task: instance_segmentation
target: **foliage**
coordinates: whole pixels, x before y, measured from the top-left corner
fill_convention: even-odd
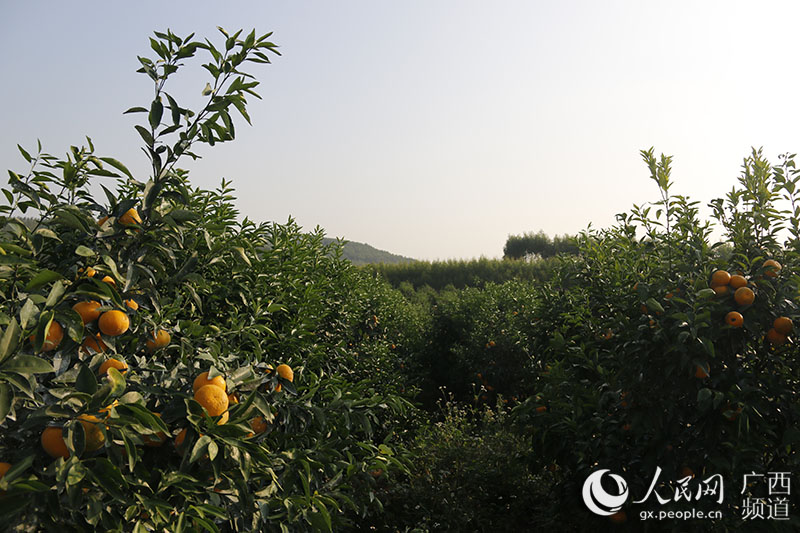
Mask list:
[[[578,248],[574,241],[574,237],[566,235],[562,236],[557,235],[552,238],[546,235],[542,230],[537,233],[527,232],[521,235],[509,235],[504,246],[504,258],[509,259],[529,259],[533,257],[543,258],[550,257],[562,253],[573,254],[577,253]]]
[[[395,287],[400,288],[403,283],[409,283],[415,290],[428,286],[437,292],[451,285],[456,288],[481,287],[487,283],[501,283],[511,280],[537,281],[547,279],[554,264],[552,260],[527,261],[523,260],[496,260],[482,258],[473,260],[423,261],[390,265],[384,264],[363,266],[367,271],[379,273]]]
[[[0,269],[2,333],[0,345],[0,458],[14,465],[0,481],[2,525],[48,530],[92,531],[96,530],[245,531],[264,529],[333,531],[345,527],[349,518],[380,509],[369,470],[404,471],[403,447],[395,447],[396,421],[410,412],[410,403],[396,396],[379,394],[368,374],[350,375],[348,358],[340,350],[358,319],[343,303],[352,297],[345,281],[357,275],[337,245],[323,247],[321,231],[305,235],[291,220],[285,225],[238,221],[229,183],[212,192],[194,189],[176,162],[198,143],[214,144],[234,138],[231,108],[247,119],[245,95],[257,95],[251,75],[240,70],[246,62],[266,63],[275,46],[264,37],[223,31],[224,47],[158,32],[150,44],[159,59],[140,58],[141,71],[154,80],[155,94],[150,106],[128,110],[146,114],[146,124],[137,127],[153,170],[149,181],[138,181],[118,160],[96,156],[92,145],[71,148],[65,159],[19,149],[31,168],[26,175],[11,172],[3,215]],[[206,105],[196,112],[182,107],[165,89],[166,80],[199,50],[210,54]],[[71,306],[82,300],[98,300],[101,312],[114,309],[127,313],[131,327],[116,338],[101,334],[106,353],[80,347],[86,338],[98,333],[95,322],[84,323]],[[192,380],[204,370],[225,376],[229,392],[239,397],[221,419],[211,417],[192,397]],[[69,456],[52,459],[36,444],[45,427],[52,424],[62,427]],[[117,179],[116,193],[103,185],[107,204],[97,201],[89,191],[92,180]],[[110,355],[127,363],[128,371],[97,375],[97,369]],[[146,342],[160,328],[170,332],[172,343],[159,350],[147,349]],[[64,338],[53,352],[40,350],[57,322],[64,327]],[[273,367],[286,362],[294,368],[294,383],[278,377]],[[103,435],[99,450],[87,445],[88,428]],[[15,218],[16,211],[38,214],[32,228]],[[265,432],[254,434],[251,425],[256,416],[267,422]],[[94,416],[94,428],[77,422],[81,416]],[[172,437],[183,434],[183,444],[172,447]]]

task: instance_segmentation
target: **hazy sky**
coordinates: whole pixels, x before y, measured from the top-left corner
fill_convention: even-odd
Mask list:
[[[199,150],[202,160],[185,162],[195,185],[213,189],[223,176],[234,181],[239,211],[255,220],[285,221],[291,215],[306,229],[320,224],[329,236],[340,236],[418,259],[499,257],[508,234],[542,230],[551,235],[613,225],[614,215],[658,196],[638,153],[644,147],[674,155],[674,191],[705,203],[730,191],[752,146],[763,146],[768,157],[799,150],[800,2],[499,1],[425,0],[177,2],[54,1],[0,2],[0,100],[4,106],[0,131],[0,160],[4,168],[26,170],[15,144],[34,149],[37,137],[49,153],[60,154],[89,135],[100,154],[122,159],[140,178],[146,178],[147,165],[133,127],[140,116],[120,114],[127,108],[150,103],[153,86],[137,72],[136,55],[152,55],[147,41],[154,29],[217,39],[216,26],[273,33],[282,53],[271,65],[253,67],[264,100],[250,99],[251,127],[240,121],[235,142]],[[189,68],[170,90],[180,100],[198,100],[206,81],[200,69]]]

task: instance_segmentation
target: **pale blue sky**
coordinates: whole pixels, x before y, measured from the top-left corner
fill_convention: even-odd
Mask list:
[[[307,229],[320,224],[330,236],[341,236],[418,259],[500,257],[507,235],[542,229],[552,235],[612,225],[616,214],[658,196],[638,153],[644,147],[674,155],[675,192],[705,203],[731,190],[750,146],[763,146],[768,156],[800,149],[798,90],[800,4],[792,2],[501,1],[376,1],[128,2],[50,1],[0,3],[0,100],[5,106],[0,134],[0,159],[4,168],[25,169],[15,144],[33,148],[38,137],[48,152],[59,154],[90,135],[101,155],[116,156],[143,178],[148,167],[132,127],[137,117],[120,114],[125,108],[149,103],[153,88],[137,69],[136,55],[149,55],[148,38],[155,29],[216,38],[216,27],[271,32],[283,55],[268,66],[254,66],[264,101],[251,99],[252,128],[240,122],[236,142],[199,150],[204,159],[185,163],[196,185],[213,189],[223,176],[233,180],[241,212],[256,220],[285,221],[290,214]],[[198,68],[172,86],[171,93],[198,102],[205,82]]]

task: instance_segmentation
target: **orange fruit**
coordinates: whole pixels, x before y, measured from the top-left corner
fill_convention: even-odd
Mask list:
[[[688,477],[694,477],[694,473],[692,469],[687,466],[683,466],[680,473],[681,477],[681,478]]]
[[[718,296],[719,295],[724,295],[729,293],[730,289],[728,285],[715,285],[717,286],[712,286],[712,288]]]
[[[696,365],[695,377],[699,379],[703,379],[708,377],[709,375],[700,365]]]
[[[106,215],[106,216],[101,217],[97,222],[98,225],[101,226],[109,219],[109,216]]]
[[[58,322],[52,321],[49,327],[44,341],[42,345],[41,351],[46,352],[55,350],[63,339],[63,328]],[[30,337],[32,344],[35,340],[35,334]]]
[[[280,364],[276,369],[277,374],[281,377],[289,381],[289,382],[293,382],[293,375],[294,377],[293,370],[289,366],[285,364]],[[282,386],[279,383],[276,388],[276,391],[279,392],[282,390]]]
[[[137,302],[132,299],[128,299],[124,301],[125,305],[134,311],[138,310],[139,306]]]
[[[226,423],[229,419],[229,412],[225,411],[217,422],[217,425],[222,425]]]
[[[787,340],[787,335],[779,333],[773,326],[768,332],[766,336],[770,343],[776,345],[780,345],[784,344]]]
[[[621,524],[626,522],[627,518],[626,512],[621,510],[609,516],[609,520],[613,523],[617,524]]]
[[[764,274],[768,277],[772,277],[773,278],[778,276],[779,272],[782,268],[781,264],[775,260],[769,259],[764,262],[763,266],[766,270]]]
[[[742,327],[743,323],[743,317],[740,312],[734,311],[730,311],[725,317],[725,323],[733,327]]]
[[[116,287],[116,281],[112,278],[110,276],[106,275],[101,280],[101,281],[109,284],[115,287]]]
[[[221,415],[228,409],[229,403],[227,395],[224,389],[215,385],[203,385],[194,393],[194,399],[207,410],[208,414],[213,417]]]
[[[85,450],[88,452],[92,452],[97,450],[102,447],[105,441],[105,437],[102,431],[98,425],[100,421],[97,417],[85,414],[78,417],[84,430],[85,438]]]
[[[41,436],[41,444],[46,453],[55,459],[59,457],[68,458],[69,456],[69,451],[66,446],[63,436],[63,431],[61,427],[51,427],[46,427]]]
[[[249,424],[254,434],[260,434],[264,433],[267,429],[268,424],[266,420],[261,415],[250,420]]]
[[[197,393],[200,388],[207,385],[212,385],[221,388],[224,392],[226,389],[226,382],[224,377],[220,375],[215,376],[213,379],[208,379],[209,372],[207,371],[198,375],[195,379],[193,383],[193,392]]]
[[[166,433],[159,431],[155,436],[149,435],[143,435],[143,441],[144,445],[150,447],[158,447],[162,445],[166,441],[167,437]],[[157,417],[161,418],[161,413],[152,413]]]
[[[154,335],[146,341],[146,346],[149,352],[153,352],[158,349],[162,348],[166,346],[170,343],[171,337],[169,333],[165,330],[161,329]]]
[[[187,434],[187,428],[185,428],[180,431],[176,437],[174,442],[176,447],[180,450],[183,444]]]
[[[234,393],[229,393],[231,394],[228,394],[229,405],[232,405],[240,403],[239,402],[238,396]]]
[[[731,275],[727,271],[723,270],[716,270],[712,275],[711,281],[711,285],[714,286],[728,285],[731,279]]]
[[[114,309],[106,312],[101,315],[98,322],[99,329],[104,334],[110,336],[117,336],[123,334],[129,329],[130,321],[127,315],[122,311]]]
[[[100,303],[96,301],[83,301],[76,303],[72,308],[80,315],[84,325],[94,321],[98,319],[100,315],[99,306],[100,308]]]
[[[730,277],[729,285],[733,291],[739,288],[747,286],[748,282],[742,275],[737,274]]]
[[[113,367],[118,370],[124,374],[128,367],[126,363],[113,358],[110,358],[102,363],[98,370],[99,375],[103,376],[107,373],[108,369]]]
[[[89,352],[89,348],[95,352],[99,353],[101,352],[105,352],[107,345],[103,341],[99,333],[95,337],[87,336],[81,346],[82,350]]]
[[[85,272],[88,278],[89,277],[94,277],[96,273],[96,270],[91,267],[87,267]]]
[[[542,413],[547,411],[547,407],[545,406],[539,406],[534,410],[538,413]]]
[[[746,287],[739,287],[734,294],[734,298],[737,304],[741,306],[747,306],[752,304],[755,297],[754,292],[750,288]]]
[[[781,334],[786,335],[790,334],[793,328],[793,323],[791,319],[785,316],[782,316],[775,319],[773,323],[773,327],[777,332]]]
[[[137,210],[135,208],[131,208],[118,218],[118,222],[123,225],[142,224],[142,220],[139,215]]]

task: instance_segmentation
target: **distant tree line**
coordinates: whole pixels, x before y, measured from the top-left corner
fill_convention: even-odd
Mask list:
[[[437,291],[443,289],[449,285],[458,289],[469,287],[482,287],[488,282],[500,284],[510,280],[541,281],[548,279],[553,266],[552,260],[535,261],[519,260],[504,260],[481,258],[472,260],[418,261],[406,263],[364,265],[363,269],[380,274],[395,288],[400,288],[405,282],[415,289],[428,286]]]
[[[561,253],[574,254],[578,254],[578,248],[573,237],[568,235],[558,236],[551,238],[542,231],[537,233],[527,232],[521,235],[509,235],[504,248],[504,259],[530,259],[535,257],[544,258],[554,256]]]

